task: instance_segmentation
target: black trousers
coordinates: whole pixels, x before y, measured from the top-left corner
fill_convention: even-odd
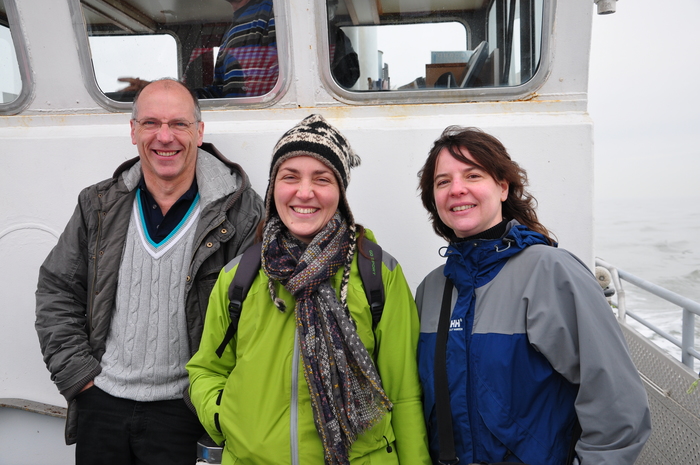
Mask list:
[[[77,396],[78,418],[78,428],[76,450],[76,465],[130,465],[135,464],[166,465],[193,465],[196,461],[196,442],[204,434],[204,430],[194,413],[189,410],[183,400],[176,400],[149,402],[140,402],[114,397],[94,386]]]

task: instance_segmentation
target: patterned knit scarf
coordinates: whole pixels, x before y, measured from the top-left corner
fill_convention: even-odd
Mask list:
[[[271,296],[277,307],[284,312],[284,304],[275,294],[273,280],[279,281],[296,299],[295,314],[305,377],[310,393],[316,427],[323,444],[326,464],[349,464],[350,447],[360,434],[377,424],[392,405],[382,388],[381,381],[372,360],[357,334],[354,321],[350,317],[347,305],[347,291],[350,267],[356,243],[354,233],[338,211],[324,228],[320,231],[308,246],[295,239],[286,230],[278,216],[273,216],[267,223],[263,236],[262,268],[268,277]],[[340,303],[330,283],[330,278],[344,265]]]

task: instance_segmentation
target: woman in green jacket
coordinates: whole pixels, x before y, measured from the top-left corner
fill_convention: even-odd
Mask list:
[[[382,318],[373,330],[372,317],[357,266],[359,237],[373,238],[371,233],[355,223],[345,195],[351,168],[359,165],[360,158],[353,152],[345,137],[318,115],[311,115],[283,135],[274,149],[266,198],[266,219],[262,235],[262,265],[244,301],[237,331],[220,358],[216,353],[230,323],[228,290],[239,265],[236,259],[221,272],[210,299],[200,348],[187,366],[191,384],[189,394],[200,420],[214,440],[224,444],[222,464],[421,464],[430,464],[416,363],[416,349],[419,325],[413,297],[398,263],[385,252],[382,267],[385,301]]]

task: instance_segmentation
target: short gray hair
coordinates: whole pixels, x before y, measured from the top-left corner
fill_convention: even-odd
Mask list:
[[[180,81],[173,78],[162,78],[151,82],[139,90],[136,94],[133,101],[131,118],[136,121],[138,112],[137,107],[137,103],[138,99],[145,88],[152,84],[156,82],[160,82],[165,81],[177,84],[181,86],[189,93],[192,98],[194,108],[194,112],[195,122],[201,122],[201,110],[198,99],[192,90]]]

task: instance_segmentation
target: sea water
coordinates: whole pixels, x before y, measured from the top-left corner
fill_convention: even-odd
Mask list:
[[[595,255],[620,269],[700,303],[700,197],[692,199],[597,199],[595,207]],[[622,285],[625,291],[627,310],[635,313],[680,340],[682,324],[682,309],[659,298],[623,280]],[[681,349],[628,317],[630,324],[665,350],[675,358],[680,360]],[[700,344],[700,316],[695,316],[696,349]]]

